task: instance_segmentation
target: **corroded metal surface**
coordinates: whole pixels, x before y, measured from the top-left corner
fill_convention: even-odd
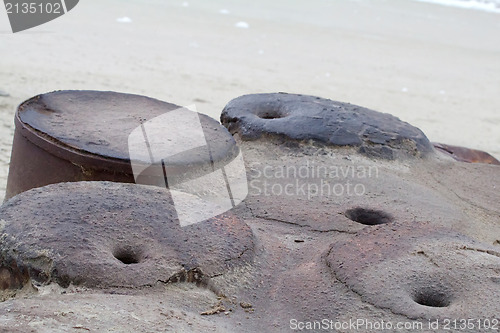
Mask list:
[[[500,161],[499,161],[490,154],[486,152],[478,150],[462,147],[449,145],[438,143],[433,143],[434,147],[439,151],[444,153],[452,157],[458,161],[473,163],[483,163],[487,164],[500,165]]]
[[[22,103],[19,107],[15,119],[16,127],[6,199],[29,189],[59,182],[103,180],[122,182],[135,182],[129,156],[128,137],[134,129],[154,118],[182,107],[143,96],[111,92],[91,91],[57,91],[36,96]],[[172,157],[169,161],[172,166],[169,172],[172,176],[202,170],[209,164],[223,164],[235,157],[238,151],[233,138],[217,121],[203,114],[198,114],[205,137],[210,144],[210,156],[194,150]],[[143,159],[134,163],[147,164],[148,152],[144,150]],[[183,112],[194,113],[184,108]]]

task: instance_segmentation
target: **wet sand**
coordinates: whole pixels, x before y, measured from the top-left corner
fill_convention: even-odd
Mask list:
[[[500,99],[497,94],[500,83],[500,37],[493,32],[500,30],[500,15],[496,14],[401,0],[347,1],[310,1],[298,4],[281,1],[226,2],[222,1],[148,1],[89,0],[81,2],[69,13],[49,23],[22,33],[11,34],[5,11],[0,11],[0,90],[10,96],[0,96],[0,201],[3,196],[13,135],[13,118],[16,106],[24,100],[37,94],[60,89],[84,89],[109,90],[147,95],[181,105],[196,104],[198,110],[217,119],[225,104],[234,97],[249,93],[282,91],[309,94],[360,105],[395,115],[422,129],[431,140],[485,150],[500,158]],[[124,17],[129,17],[131,22],[117,22]]]

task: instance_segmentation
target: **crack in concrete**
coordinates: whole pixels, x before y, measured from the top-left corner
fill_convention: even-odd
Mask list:
[[[312,229],[311,227],[310,231],[321,233],[327,233],[332,232],[343,233],[353,235],[357,234],[357,231],[351,231],[335,229],[322,230],[316,229]]]
[[[495,251],[491,250],[485,250],[476,248],[472,248],[467,246],[462,246],[458,249],[463,250],[465,250],[474,251],[487,254],[500,258],[500,252]]]
[[[251,250],[251,248],[246,248],[236,257],[225,259],[226,262],[231,261],[236,259],[240,259],[247,251]]]
[[[263,219],[267,221],[272,221],[279,222],[292,225],[303,228],[303,227],[307,227],[309,226],[299,224],[294,222],[289,221],[275,218],[262,216],[260,215],[254,215],[255,218],[258,218]]]
[[[421,255],[428,259],[431,263],[438,267],[440,267],[429,255],[424,252],[425,251],[420,250],[415,253],[417,255]]]
[[[453,194],[459,199],[464,202],[475,208],[493,215],[499,215],[500,217],[500,212],[496,211],[480,206],[469,199],[463,197],[458,194],[452,189],[444,185],[433,173],[429,173],[436,183],[440,185],[443,188],[450,191]]]
[[[324,230],[316,229],[308,225],[303,225],[293,222],[286,220],[263,216],[258,214],[255,214],[252,209],[249,206],[248,208],[253,217],[256,218],[262,219],[268,221],[273,221],[291,225],[296,226],[302,228],[307,228],[310,230],[309,231],[321,233],[326,233],[333,232],[350,234],[352,235],[358,233],[355,231],[349,231],[336,229],[332,229]]]

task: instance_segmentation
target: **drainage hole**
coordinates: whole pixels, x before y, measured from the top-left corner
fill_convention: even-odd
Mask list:
[[[115,251],[114,250],[113,256],[118,260],[127,265],[140,263],[141,257],[140,253],[133,251],[129,249],[119,249]]]
[[[445,294],[441,292],[427,291],[423,291],[418,293],[414,297],[414,301],[419,304],[424,306],[431,307],[446,307],[450,305],[450,301],[449,297]]]
[[[262,111],[257,114],[258,117],[262,119],[277,119],[285,117],[284,113],[283,115],[279,110],[269,110],[265,111]]]
[[[356,208],[345,211],[346,216],[353,221],[366,225],[376,225],[389,223],[393,221],[393,217],[389,214],[379,210],[375,210],[362,208]]]

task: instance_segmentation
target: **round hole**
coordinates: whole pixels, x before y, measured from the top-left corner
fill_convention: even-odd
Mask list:
[[[262,116],[259,118],[266,119],[276,119],[281,117],[277,117],[273,115],[266,114]]]
[[[124,264],[128,265],[132,264],[136,264],[140,262],[140,257],[139,253],[136,252],[129,249],[119,249],[113,253],[113,256]]]
[[[272,110],[266,110],[260,111],[257,115],[259,118],[264,119],[277,119],[285,117],[284,113],[283,115],[279,110],[274,110],[270,109]]]
[[[450,299],[444,293],[427,290],[418,293],[415,295],[414,300],[418,304],[429,307],[446,307],[450,305]]]
[[[362,208],[354,208],[346,211],[346,216],[353,221],[366,225],[376,225],[389,223],[393,221],[393,217],[389,214],[379,210],[375,210]]]

